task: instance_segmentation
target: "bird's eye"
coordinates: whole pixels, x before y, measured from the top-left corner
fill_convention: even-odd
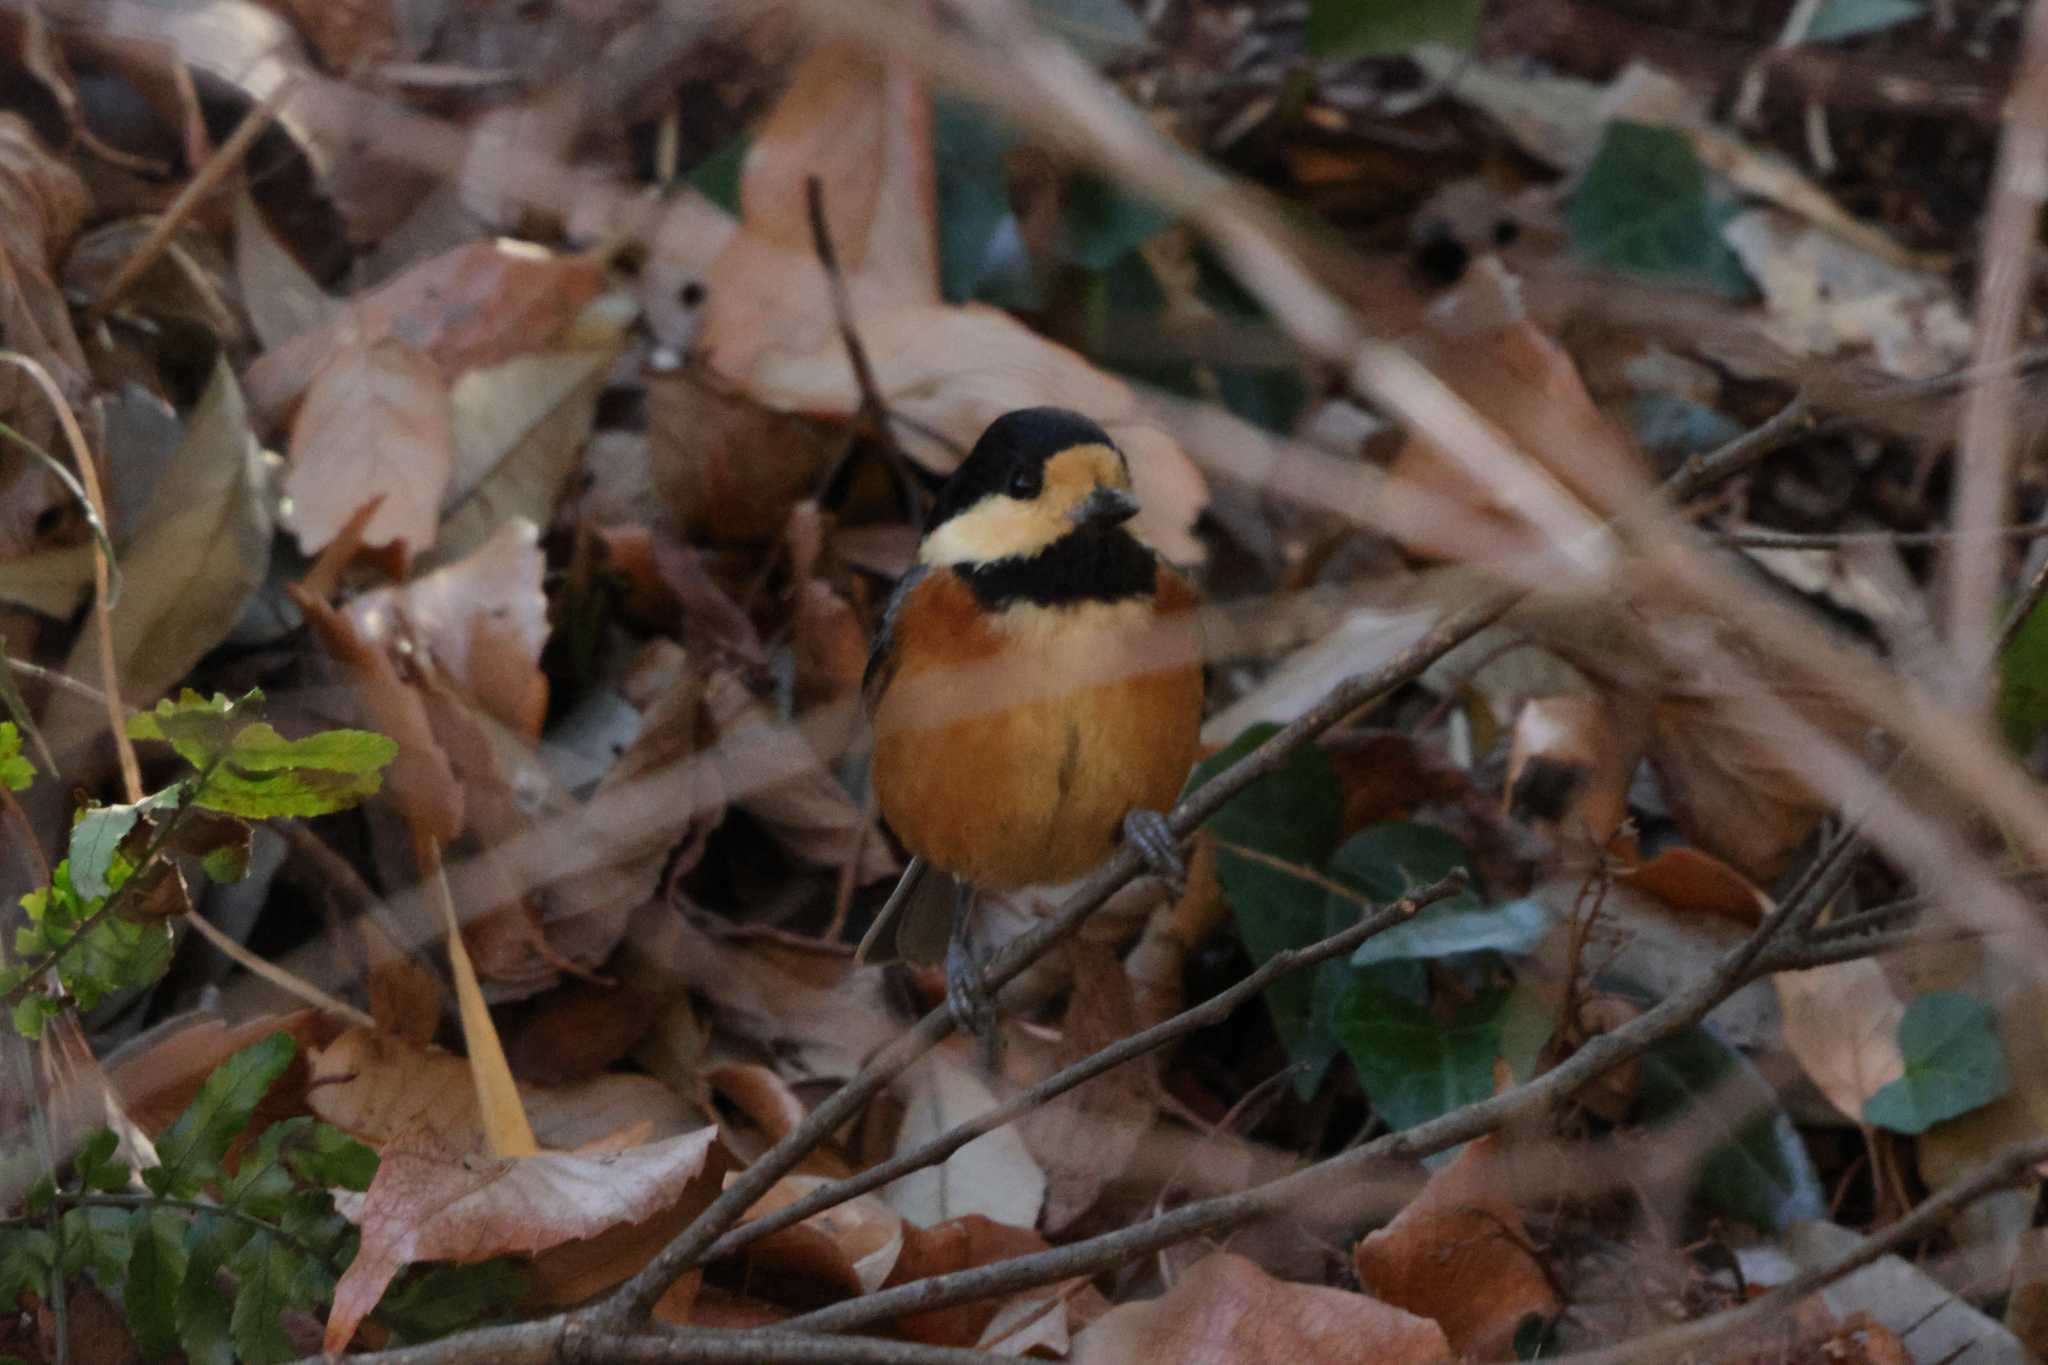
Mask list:
[[[1041,489],[1041,475],[1036,467],[1026,467],[1015,470],[1011,475],[1007,491],[1010,497],[1021,499],[1028,499],[1037,496]]]

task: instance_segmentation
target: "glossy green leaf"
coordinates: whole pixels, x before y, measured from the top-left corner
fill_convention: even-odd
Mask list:
[[[1695,1029],[1656,1044],[1643,1058],[1641,1108],[1653,1142],[1666,1129],[1669,1141],[1703,1153],[1693,1171],[1694,1194],[1709,1208],[1763,1228],[1779,1229],[1801,1219],[1823,1216],[1827,1200],[1799,1137],[1776,1104],[1774,1092],[1749,1062],[1703,1029]]]
[[[1439,43],[1468,48],[1474,43],[1485,0],[1310,0],[1306,31],[1310,51],[1323,56],[1397,55],[1423,43]]]
[[[1683,132],[1671,128],[1618,121],[1608,124],[1598,151],[1567,206],[1567,224],[1574,253],[1588,263],[1623,273],[1703,288],[1731,297],[1748,297],[1750,281],[1720,231],[1736,207],[1710,195],[1707,175]]]
[[[1904,1075],[1880,1089],[1865,1103],[1864,1118],[1873,1124],[1899,1133],[1920,1134],[1935,1124],[1975,1110],[2007,1094],[2011,1081],[1993,1010],[1974,997],[1956,992],[1932,992],[1919,995],[1909,1004],[1899,1026],[1898,1041],[1905,1064]]]
[[[291,1034],[278,1031],[242,1049],[214,1068],[189,1106],[158,1140],[160,1166],[144,1173],[145,1178],[158,1193],[188,1198],[219,1173],[219,1164],[230,1143],[246,1127],[258,1103],[290,1063],[297,1049]]]
[[[1338,1005],[1334,1025],[1336,1036],[1356,1068],[1377,1113],[1394,1129],[1405,1129],[1492,1094],[1494,1062],[1502,1053],[1502,993],[1489,994],[1467,1004],[1446,1024],[1429,1009],[1391,991],[1370,975],[1354,980]]]

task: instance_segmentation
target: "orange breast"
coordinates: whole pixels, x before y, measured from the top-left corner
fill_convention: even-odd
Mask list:
[[[1124,815],[1135,808],[1168,809],[1177,797],[1196,754],[1203,692],[1193,592],[1178,575],[1163,569],[1155,598],[1128,603],[1010,609],[993,618],[981,612],[965,584],[951,572],[935,572],[914,588],[896,614],[897,669],[874,705],[874,783],[883,814],[909,849],[974,884],[999,889],[1071,879],[1101,863],[1115,847]]]

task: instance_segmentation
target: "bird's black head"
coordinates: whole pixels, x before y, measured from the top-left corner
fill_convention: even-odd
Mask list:
[[[992,423],[941,492],[918,554],[925,564],[952,566],[966,574],[987,600],[1023,598],[1042,603],[1088,599],[1110,600],[1151,589],[1155,560],[1122,526],[1137,510],[1127,460],[1097,423],[1073,411],[1047,407],[1013,411]]]

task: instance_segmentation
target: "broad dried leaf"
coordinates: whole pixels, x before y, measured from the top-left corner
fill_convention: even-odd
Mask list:
[[[713,1127],[599,1157],[557,1152],[522,1158],[485,1157],[450,1149],[421,1129],[410,1129],[383,1147],[377,1175],[366,1194],[341,1193],[335,1207],[362,1228],[361,1248],[336,1287],[323,1347],[331,1354],[342,1351],[400,1269],[419,1260],[472,1263],[500,1255],[537,1252],[655,1216],[674,1203],[701,1168],[718,1133]]]
[[[461,1056],[356,1028],[307,1054],[312,1083],[308,1103],[316,1115],[375,1146],[388,1142],[410,1127],[430,1127],[453,1151],[482,1152],[483,1130],[468,1064]],[[655,1137],[666,1138],[694,1129],[702,1116],[659,1083],[645,1076],[607,1074],[562,1087],[519,1086],[519,1095],[538,1140],[547,1148],[574,1149],[640,1123],[650,1123]]]
[[[1536,1259],[1515,1205],[1500,1193],[1503,1146],[1495,1134],[1472,1141],[1453,1162],[1433,1175],[1420,1195],[1386,1227],[1369,1235],[1354,1247],[1354,1264],[1363,1288],[1389,1303],[1436,1321],[1458,1355],[1513,1360],[1515,1333],[1531,1314],[1548,1319],[1561,1307],[1550,1281]]]
[[[403,554],[414,554],[434,544],[441,501],[454,464],[453,412],[446,380],[426,353],[394,337],[380,340],[345,342],[330,355],[313,379],[292,430],[285,493],[291,501],[290,521],[303,551],[312,555],[335,538],[365,504],[383,499],[360,533],[365,546],[401,545]]]
[[[648,375],[648,456],[652,481],[677,523],[691,538],[716,543],[762,541],[780,530],[794,504],[813,494],[832,454],[843,446],[845,435],[826,423],[761,406],[697,364]]]
[[[927,1227],[962,1215],[980,1214],[996,1222],[1024,1226],[1035,1225],[1044,1202],[1048,1180],[1013,1128],[1004,1127],[973,1140],[936,1166],[906,1175],[884,1188],[881,1196],[909,1221]],[[931,1054],[898,1081],[906,1112],[896,1140],[896,1153],[908,1151],[996,1106],[996,1098],[974,1072],[942,1051]]]
[[[363,594],[348,605],[347,613],[363,640],[390,649],[405,644],[424,649],[436,668],[499,722],[530,741],[538,735],[547,704],[547,684],[538,664],[549,633],[538,527],[522,518],[504,522],[493,536],[466,558],[404,584]]]
[[[1752,882],[1722,860],[1690,847],[1675,844],[1640,865],[1618,874],[1618,881],[1654,897],[1675,910],[1719,914],[1753,926],[1770,907],[1770,898]]]
[[[1898,1049],[1898,1022],[1907,1017],[1907,1003],[1901,1000],[1881,965],[1867,957],[1849,962],[1834,962],[1803,972],[1780,972],[1771,976],[1785,1020],[1786,1046],[1831,1105],[1862,1125],[1865,1101],[1907,1073],[1907,1061]]]
[[[873,1195],[864,1194],[755,1242],[746,1251],[750,1277],[758,1270],[770,1268],[798,1276],[807,1285],[849,1296],[874,1292],[890,1280],[910,1231],[902,1217]],[[783,1178],[746,1212],[749,1219],[765,1216],[796,1201],[828,1182],[821,1176],[793,1175]]]
[[[1118,1306],[1074,1339],[1073,1365],[1163,1365],[1196,1360],[1224,1365],[1289,1365],[1318,1360],[1370,1360],[1376,1365],[1446,1365],[1454,1358],[1443,1331],[1432,1322],[1358,1293],[1317,1285],[1294,1284],[1273,1279],[1247,1259],[1219,1251],[1196,1263],[1163,1298]]]
[[[267,350],[244,374],[252,405],[266,428],[278,423],[304,393],[310,377],[338,350],[390,338],[403,341],[429,357],[449,385],[465,372],[543,348],[562,333],[603,288],[603,272],[594,259],[555,256],[528,245],[502,241],[469,243],[424,262],[358,299],[332,323]]]
[[[1033,1228],[999,1223],[979,1215],[966,1215],[927,1227],[905,1224],[902,1250],[885,1287],[970,1269],[1047,1250],[1047,1240]],[[992,1300],[979,1300],[898,1318],[896,1326],[907,1338],[932,1345],[967,1346],[979,1344],[1006,1305]],[[1029,1291],[1011,1303],[1036,1302],[1046,1291]],[[1057,1292],[1063,1286],[1047,1286]]]

